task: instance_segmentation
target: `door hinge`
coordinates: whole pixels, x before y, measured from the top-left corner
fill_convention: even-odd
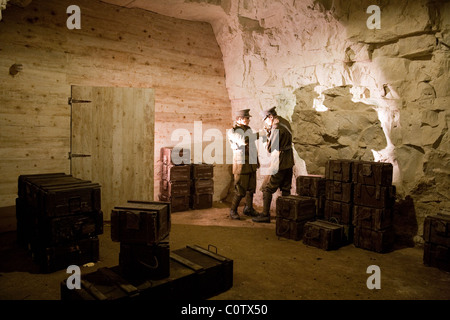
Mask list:
[[[70,105],[74,103],[90,103],[93,101],[88,100],[84,100],[74,99],[71,97],[69,97],[68,100],[68,104]]]
[[[76,158],[87,157],[91,157],[91,155],[85,154],[75,154],[70,152],[68,153],[68,157],[69,159]]]

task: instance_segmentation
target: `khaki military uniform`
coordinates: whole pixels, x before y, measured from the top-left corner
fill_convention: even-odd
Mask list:
[[[294,159],[292,147],[292,132],[291,127],[288,121],[280,116],[276,116],[272,127],[268,130],[267,137],[267,150],[269,153],[278,152],[279,156],[278,163],[278,167],[275,173],[266,177],[262,184],[261,191],[268,192],[272,194],[276,192],[279,187],[284,195],[290,194],[292,180],[294,163]]]
[[[270,208],[273,194],[279,189],[282,191],[282,196],[290,195],[293,174],[294,160],[292,146],[292,132],[291,127],[288,121],[282,117],[277,115],[274,107],[261,113],[263,121],[270,116],[274,117],[270,128],[267,128],[267,151],[273,156],[271,160],[270,175],[266,176],[262,184],[261,189],[263,196],[263,212],[251,220],[258,222],[270,223]]]
[[[256,143],[259,134],[253,132],[249,126],[241,125],[235,125],[228,133],[228,137],[233,153],[233,168],[235,191],[238,195],[242,197],[246,195],[246,192],[255,193],[256,189],[256,172],[259,167],[259,162],[257,154]]]

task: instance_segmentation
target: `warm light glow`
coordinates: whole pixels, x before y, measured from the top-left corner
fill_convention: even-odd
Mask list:
[[[327,89],[326,87],[318,85],[313,90],[319,94],[318,98],[314,98],[313,103],[313,108],[318,112],[323,112],[328,111],[328,109],[324,104],[323,106],[324,96],[322,93],[323,91]]]
[[[391,129],[399,125],[399,120],[397,107],[389,105],[384,99],[380,98],[379,99],[371,98],[366,99],[361,97],[358,90],[352,91],[353,95],[352,101],[359,102],[369,105],[377,112],[379,120],[385,136],[387,144],[385,148],[381,150],[375,150],[371,149],[375,162],[387,162],[393,164],[393,182],[400,182],[401,180],[400,172],[395,154],[395,147],[390,137],[391,135]]]
[[[314,99],[313,108],[318,112],[323,112],[328,111],[328,109],[327,107],[323,105],[323,99],[321,100],[316,98]]]

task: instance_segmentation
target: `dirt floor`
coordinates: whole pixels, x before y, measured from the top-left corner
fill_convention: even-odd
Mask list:
[[[253,223],[250,218],[242,216],[242,220],[230,220],[229,215],[229,207],[223,204],[215,204],[212,209],[177,212],[172,214],[172,227],[170,235],[170,249],[174,250],[190,245],[197,245],[207,248],[211,245],[216,247],[218,253],[233,260],[233,288],[210,299],[213,300],[450,300],[450,273],[423,264],[423,249],[419,247],[397,247],[390,253],[378,253],[358,248],[351,244],[332,251],[327,251],[306,245],[301,242],[277,237],[275,230],[275,219],[269,224],[261,224]],[[39,274],[27,253],[13,244],[0,250],[0,300],[60,300],[60,282],[68,277],[65,269],[49,274]],[[82,267],[82,273],[90,273],[101,267],[112,267],[118,264],[119,243],[110,241],[110,226],[106,223],[100,239],[100,260],[91,266]],[[368,289],[367,279],[373,274],[366,271],[371,264],[380,267],[380,289]]]

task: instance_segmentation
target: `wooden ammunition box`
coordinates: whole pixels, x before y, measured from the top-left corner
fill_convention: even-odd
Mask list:
[[[334,250],[339,248],[343,245],[344,233],[344,227],[338,224],[326,221],[320,220],[313,221],[305,222],[303,237],[303,242],[304,244],[319,248],[325,250]]]
[[[150,245],[158,243],[169,235],[171,227],[171,211],[170,204],[166,202],[161,202],[141,201],[143,202],[128,201],[127,203],[114,207],[111,213],[111,239],[114,241],[131,244],[133,243]]]
[[[277,198],[276,203],[276,216],[282,218],[297,221],[310,220],[314,218],[316,213],[315,200],[311,198],[308,198],[296,195],[291,195],[287,196],[281,196]]]

